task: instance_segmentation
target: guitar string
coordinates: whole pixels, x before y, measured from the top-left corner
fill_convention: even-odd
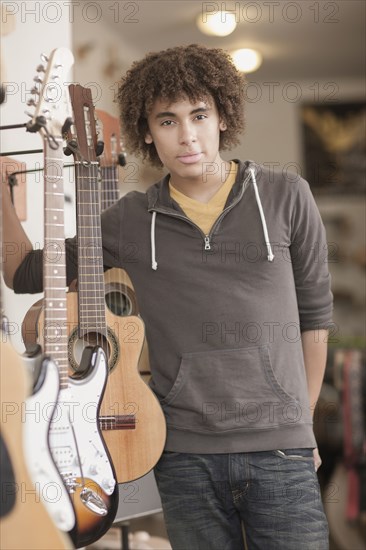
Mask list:
[[[78,207],[79,214],[78,218],[79,228],[79,241],[78,246],[80,247],[81,255],[79,266],[80,271],[79,304],[79,313],[85,335],[87,336],[89,328],[95,329],[96,345],[101,345],[100,338],[96,313],[97,311],[97,303],[96,296],[97,294],[96,285],[94,285],[94,299],[93,301],[95,306],[93,314],[89,314],[89,302],[90,290],[89,286],[85,287],[88,273],[92,272],[92,279],[96,282],[96,265],[98,262],[98,256],[94,254],[96,243],[96,237],[94,230],[96,223],[97,208],[95,208],[95,198],[92,191],[94,187],[94,195],[97,182],[96,175],[96,166],[89,159],[90,165],[86,166],[81,163],[77,164],[77,185]],[[92,258],[86,257],[83,240],[87,240],[87,244],[92,252],[91,254]],[[91,223],[80,223],[80,219],[84,220],[89,218],[89,207],[90,211]],[[91,272],[87,264],[88,258],[92,260]],[[90,327],[90,318],[94,321],[95,327]],[[98,422],[100,427],[103,422],[98,414]],[[89,235],[87,239],[85,233],[85,228],[89,229]],[[86,297],[84,301],[83,293],[86,287]],[[90,243],[90,224],[92,229]],[[107,383],[106,392],[108,387]]]
[[[100,184],[100,202],[101,206],[100,211],[100,216],[103,208],[105,210],[105,203],[108,198],[106,199],[104,192],[104,170],[101,166],[100,171],[101,169],[100,175],[101,173]],[[105,285],[104,276],[104,270],[103,273],[103,298],[104,310],[107,324],[107,306],[105,300],[105,290],[104,283]],[[107,384],[107,389],[106,389],[108,396],[108,402],[114,406],[112,402],[112,397],[113,399],[112,393],[111,384]],[[112,429],[113,423],[112,419],[108,422],[107,420],[107,427]]]
[[[101,202],[105,209],[112,204],[113,190],[112,175],[110,167],[105,166],[101,168]],[[109,400],[111,403],[112,397],[112,391],[110,388],[109,395]],[[119,357],[119,368],[122,368],[121,357]],[[107,314],[107,305],[105,301],[105,295],[104,297],[104,301],[106,314]],[[117,416],[115,413],[114,417],[115,421],[119,413],[117,409]],[[121,336],[119,333],[117,336],[119,340],[121,340]],[[111,428],[113,425],[112,421],[109,426]],[[121,325],[118,322],[119,331]],[[109,390],[110,386],[106,389]],[[118,276],[120,271],[118,270]],[[103,275],[103,281],[104,279],[104,273]],[[105,288],[103,293],[105,294]],[[107,173],[107,178],[105,177]]]
[[[106,178],[102,178],[102,192],[104,192],[106,197],[104,201],[105,203],[105,209],[113,205],[117,201],[119,197],[118,188],[118,174],[117,167],[115,164],[110,166],[106,166],[104,169],[107,176]],[[122,269],[118,267],[117,272],[117,288],[122,289],[126,287]],[[126,303],[120,303],[121,309],[125,310],[129,306],[128,302],[129,298],[127,294],[125,294]],[[123,314],[126,311],[122,311]]]
[[[68,357],[67,353],[68,343],[66,297],[66,259],[64,239],[64,213],[63,156],[62,141],[58,139],[58,148],[52,150],[52,157],[50,154],[48,141],[44,141],[44,165],[45,209],[44,232],[46,251],[44,273],[48,274],[51,284],[44,280],[44,297],[46,309],[44,313],[45,334],[44,353],[52,357],[58,368],[60,380],[60,390],[67,388],[70,384],[68,374]],[[76,450],[78,465],[80,470],[83,488],[85,483],[80,456],[73,424],[69,409],[67,415]],[[46,318],[50,320],[52,326],[56,327],[53,337],[54,342],[47,341],[48,334]],[[71,493],[71,485],[69,488],[63,473],[59,472],[67,493]],[[56,253],[56,262],[52,261],[47,256],[50,249]],[[57,436],[57,432],[53,431],[53,437]],[[55,438],[55,450],[58,446]],[[55,274],[58,278],[55,283]]]
[[[100,225],[100,207],[99,203],[100,199],[98,185],[98,168],[94,160],[94,156],[88,148],[88,159],[91,164],[83,170],[89,172],[85,179],[87,183],[86,191],[87,201],[83,200],[81,201],[83,212],[83,217],[84,221],[90,207],[91,214],[91,230],[92,240],[91,244],[92,252],[92,266],[94,301],[94,312],[89,314],[89,307],[85,307],[87,314],[87,326],[94,324],[97,345],[100,345],[106,352],[108,356],[108,352],[103,345],[106,337],[105,310],[103,313],[104,305],[104,291],[102,295],[103,260],[101,254],[101,236],[99,227]],[[91,305],[88,304],[90,293],[90,288],[86,293],[86,306]],[[85,271],[84,276],[88,271],[86,264],[84,267]],[[84,226],[89,226],[90,232],[90,223],[85,223]],[[89,322],[92,318],[92,323]]]

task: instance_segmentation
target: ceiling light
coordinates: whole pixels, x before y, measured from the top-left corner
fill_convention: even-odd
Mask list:
[[[237,26],[236,19],[234,14],[223,11],[219,11],[214,13],[202,13],[198,15],[197,20],[197,25],[201,31],[205,34],[219,36],[226,36],[232,33]]]
[[[230,54],[233,60],[234,64],[238,70],[247,73],[252,72],[258,69],[262,62],[262,58],[261,54],[257,51],[252,49],[240,49],[235,51]]]

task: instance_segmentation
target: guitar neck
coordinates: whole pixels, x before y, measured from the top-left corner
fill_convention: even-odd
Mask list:
[[[102,240],[100,218],[101,211],[98,181],[98,163],[93,161],[87,165],[77,160],[75,164],[76,168],[77,208],[78,269],[78,293],[79,315],[79,336],[82,337],[91,332],[107,335],[105,312],[104,279]]]
[[[3,210],[2,207],[2,193],[3,183],[4,182],[0,181],[0,277],[2,277],[3,255],[3,234],[2,215]],[[2,297],[1,288],[0,291],[0,329],[2,325],[2,317],[3,313],[2,304]]]
[[[44,139],[44,241],[45,239],[43,258],[44,266],[43,273],[44,295],[44,350],[45,354],[53,357],[59,369],[61,387],[68,387],[67,325],[66,294],[66,268],[64,222],[64,196],[63,173],[63,143],[61,136],[55,139],[56,149],[51,148],[47,139]]]
[[[117,202],[119,198],[118,175],[118,169],[116,165],[109,166],[101,166],[101,204],[102,212]]]
[[[104,148],[103,153],[100,158],[101,174],[101,206],[103,211],[117,202],[119,198],[119,176],[118,165],[120,156],[123,151],[123,145],[121,137],[121,131],[118,118],[111,115],[105,111],[98,109],[96,114],[103,131],[104,143]]]

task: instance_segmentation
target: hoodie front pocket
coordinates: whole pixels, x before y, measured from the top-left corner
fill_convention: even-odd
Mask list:
[[[286,392],[279,382],[273,370],[268,345],[258,347],[190,353],[183,354],[177,377],[170,391],[161,402],[165,412],[168,425],[179,429],[197,432],[228,431],[259,429],[270,429],[282,424],[291,424],[301,420],[301,407],[297,400]]]

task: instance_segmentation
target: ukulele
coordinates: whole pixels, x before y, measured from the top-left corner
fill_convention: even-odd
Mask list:
[[[0,449],[1,455],[0,472],[0,548],[7,550],[47,550],[51,548],[57,550],[71,550],[73,546],[67,535],[58,529],[47,510],[44,495],[40,495],[30,474],[28,453],[26,453],[25,434],[29,427],[26,411],[32,406],[31,401],[39,389],[35,389],[31,397],[31,377],[24,362],[9,343],[9,336],[5,331],[6,323],[0,320],[4,330],[0,330],[0,398],[2,409],[0,424]],[[50,378],[46,376],[36,382],[40,389],[51,390],[48,399],[49,408],[54,410],[55,389],[57,394],[58,380],[54,381],[54,370]],[[43,445],[49,423],[42,418],[38,418],[42,433],[35,446]],[[1,198],[3,185],[0,181],[0,256],[2,268],[2,203]],[[48,474],[49,452],[47,448],[45,456],[38,456],[44,463]],[[58,473],[53,477],[48,478],[49,484],[59,482]],[[0,295],[0,318],[2,309]],[[35,525],[43,528],[34,529]]]
[[[69,327],[78,319],[78,327],[69,334],[69,354],[71,363],[76,373],[78,368],[77,353],[80,342],[101,342],[108,356],[109,377],[100,412],[100,424],[115,467],[118,482],[127,482],[138,478],[149,472],[160,458],[165,440],[165,420],[157,399],[138,374],[138,364],[144,340],[144,327],[142,319],[135,315],[120,318],[106,308],[102,247],[100,194],[98,182],[97,139],[91,91],[78,85],[71,85],[70,89],[75,119],[76,136],[71,141],[76,163],[78,257],[78,270],[77,293],[70,293],[70,299],[68,303],[69,319]]]
[[[120,131],[119,120],[103,110],[96,109],[97,120],[102,127],[102,131],[104,146],[103,154],[99,158],[100,163],[101,183],[101,202],[102,212],[119,200],[119,184],[118,165],[124,166],[126,161]],[[120,268],[113,268],[105,272],[104,276],[105,284],[105,301],[108,308],[117,316],[138,315],[139,311],[138,305],[133,285],[126,271]],[[150,371],[147,342],[145,338],[139,362],[139,372],[147,383],[151,375]],[[164,432],[164,425],[162,429]]]
[[[49,436],[51,453],[67,489],[67,497],[72,501],[76,517],[76,523],[70,534],[76,547],[88,545],[101,537],[111,526],[118,507],[118,490],[112,465],[99,428],[98,413],[107,378],[107,366],[105,354],[101,347],[86,347],[81,360],[82,368],[74,378],[68,376],[68,349],[65,240],[64,231],[63,148],[63,135],[73,122],[68,115],[68,94],[64,94],[64,102],[50,107],[51,103],[47,99],[47,83],[61,65],[71,66],[73,58],[69,50],[61,48],[54,51],[49,61],[35,114],[28,129],[38,131],[42,134],[44,149],[44,231],[43,274],[44,300],[31,308],[23,324],[27,335],[29,326],[36,326],[37,341],[41,346],[47,362],[55,363],[58,370],[60,389],[56,412],[52,418]],[[44,109],[48,114],[47,118],[43,117]]]
[[[125,161],[118,119],[101,110],[96,110],[97,121],[102,127],[103,142],[104,144],[103,154],[99,157],[101,181],[100,192],[101,210],[104,211],[118,201],[119,197],[119,188],[118,165],[123,165]],[[105,299],[107,307],[117,316],[134,315],[138,315],[139,311],[132,283],[125,270],[118,268],[113,268],[105,272],[104,276],[105,282]]]

